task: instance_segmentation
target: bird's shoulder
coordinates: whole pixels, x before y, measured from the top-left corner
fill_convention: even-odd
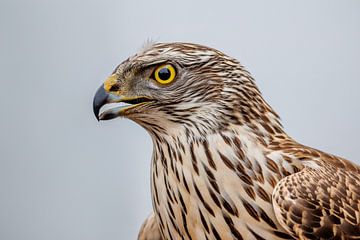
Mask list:
[[[273,151],[280,151],[286,156],[302,163],[304,167],[298,172],[289,175],[280,180],[277,184],[272,194],[274,211],[277,219],[282,226],[295,238],[308,239],[354,239],[360,237],[360,225],[359,213],[360,193],[359,189],[360,183],[360,167],[357,165],[343,158],[300,144],[289,138],[281,138],[275,140],[270,144]]]
[[[287,136],[277,136],[269,143],[268,148],[270,152],[274,151],[278,151],[291,158],[296,160],[301,163],[305,166],[314,166],[319,165],[323,167],[333,167],[339,169],[343,169],[346,171],[350,171],[356,174],[360,174],[360,166],[355,163],[343,158],[302,144],[298,142]]]

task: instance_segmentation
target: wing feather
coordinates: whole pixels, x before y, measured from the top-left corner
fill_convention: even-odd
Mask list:
[[[152,213],[145,221],[142,225],[139,232],[138,236],[138,240],[162,240],[161,234],[157,223],[155,217],[154,213]]]
[[[273,195],[273,205],[276,216],[281,224],[293,237],[301,239],[360,239],[360,181],[359,168],[353,164],[349,164],[350,168],[342,167],[321,160],[316,162],[317,168],[306,167],[299,172],[286,177],[279,181],[274,190]],[[349,163],[345,160],[341,159],[341,163]]]

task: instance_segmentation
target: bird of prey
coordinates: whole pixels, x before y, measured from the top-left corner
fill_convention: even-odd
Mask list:
[[[286,133],[277,114],[264,99],[249,72],[236,60],[213,48],[189,43],[155,43],[149,45],[117,66],[111,75],[98,90],[94,98],[94,112],[99,121],[111,119],[121,116],[133,120],[147,130],[153,141],[153,152],[151,166],[151,187],[153,212],[143,225],[139,234],[139,240],[213,239],[218,240],[238,239],[360,239],[360,166],[342,158],[308,147],[297,142]],[[104,111],[103,105],[113,106]]]

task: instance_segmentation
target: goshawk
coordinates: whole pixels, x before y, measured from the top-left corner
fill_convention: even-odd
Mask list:
[[[131,119],[147,130],[153,141],[153,154],[151,166],[151,188],[154,213],[143,224],[139,236],[140,240],[211,239],[221,240],[235,239],[360,239],[360,167],[347,160],[300,144],[287,135],[276,112],[264,100],[251,75],[238,61],[215,49],[195,44],[183,43],[157,43],[146,47],[120,64],[99,89],[94,99],[94,113],[99,120],[107,120],[121,116]],[[101,112],[101,107],[110,103],[126,103],[126,106],[117,106]]]

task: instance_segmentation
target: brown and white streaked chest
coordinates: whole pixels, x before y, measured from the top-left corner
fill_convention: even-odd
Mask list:
[[[154,141],[154,147],[151,182],[154,211],[162,233],[168,239],[256,239],[258,235],[266,239],[283,239],[288,237],[275,219],[271,201],[271,193],[276,183],[285,175],[295,171],[290,160],[285,161],[280,154],[275,152],[268,155],[265,147],[253,138],[240,130],[239,132],[230,131],[219,134],[208,135],[197,139],[191,139],[180,133],[173,136],[165,136]]]

